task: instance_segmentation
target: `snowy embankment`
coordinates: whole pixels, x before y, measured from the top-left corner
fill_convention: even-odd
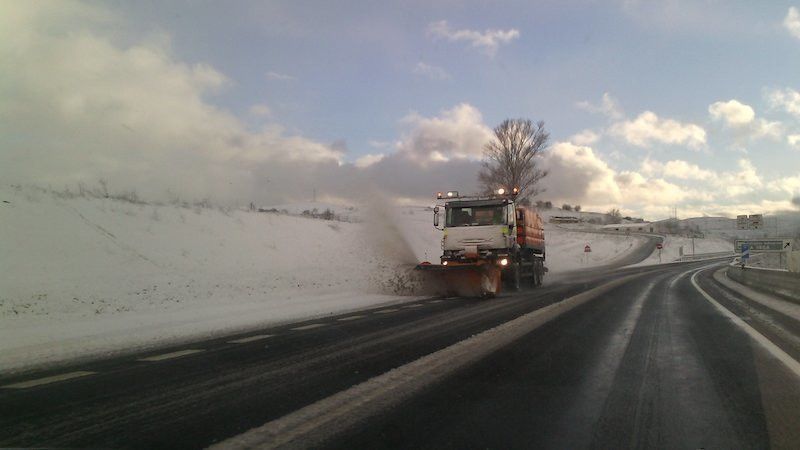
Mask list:
[[[215,333],[222,334],[254,327],[400,301],[409,300],[405,267],[417,261],[392,227],[383,226],[379,217],[364,223],[347,223],[266,213],[196,207],[146,205],[102,198],[70,197],[36,189],[4,187],[0,189],[0,223],[4,238],[0,244],[0,372],[81,356],[101,355],[124,349],[149,347]]]
[[[33,188],[0,187],[0,225],[4,238],[0,243],[0,372],[7,372],[75,358],[102,356],[250,329],[261,326],[414,299],[409,267],[422,260],[439,261],[441,233],[432,227],[432,210],[422,207],[398,207],[384,210],[381,205],[356,208],[312,203],[286,206],[290,213],[331,208],[350,223],[281,214],[212,208],[207,205],[153,205],[87,196],[66,195]],[[548,230],[548,267],[557,271],[607,263],[634,246],[630,238]],[[585,264],[582,259],[584,244],[591,243],[593,250]]]
[[[624,255],[636,249],[647,241],[644,237],[633,235],[605,234],[574,231],[569,231],[558,227],[546,225],[545,229],[547,244],[547,266],[551,273],[556,273],[583,268],[593,267],[610,264]],[[590,246],[591,252],[585,252],[585,246]]]
[[[648,258],[635,265],[650,265],[677,261],[681,255],[681,246],[683,249],[683,255],[696,255],[712,253],[729,252],[733,253],[733,243],[725,238],[711,236],[704,238],[690,238],[667,235],[664,240],[659,262],[659,250],[655,250]],[[693,240],[694,242],[694,254],[693,251]]]

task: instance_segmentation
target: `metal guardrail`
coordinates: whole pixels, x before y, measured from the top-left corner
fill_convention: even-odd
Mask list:
[[[693,261],[705,259],[709,259],[727,257],[734,257],[739,256],[733,252],[713,252],[711,253],[706,253],[690,255],[684,255],[676,260],[681,262],[688,261]]]
[[[800,274],[781,270],[767,270],[750,267],[745,269],[735,266],[727,266],[727,276],[735,281],[749,286],[757,290],[763,291],[800,304]]]

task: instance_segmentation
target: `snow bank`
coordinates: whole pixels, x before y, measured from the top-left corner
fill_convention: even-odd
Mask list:
[[[609,264],[645,243],[646,239],[640,236],[629,235],[590,233],[564,230],[560,228],[547,226],[545,230],[547,243],[547,265],[551,273],[555,273]],[[584,249],[586,245],[590,246],[591,252],[585,254]]]
[[[692,238],[681,237],[666,235],[661,252],[661,263],[673,262],[679,259],[681,245],[683,248],[683,255],[692,255]],[[694,238],[694,254],[726,252],[733,252],[733,243],[726,239],[719,237]],[[659,251],[655,250],[648,258],[636,265],[650,265],[659,263]]]
[[[215,332],[226,332],[403,300],[399,295],[409,292],[408,255],[401,255],[390,245],[381,245],[381,230],[374,226],[367,244],[364,229],[372,223],[348,223],[236,210],[145,205],[100,198],[70,198],[37,189],[3,187],[0,192],[0,224],[4,238],[0,243],[0,367],[5,371],[45,362],[175,341]],[[390,243],[395,236],[389,235],[382,238]]]

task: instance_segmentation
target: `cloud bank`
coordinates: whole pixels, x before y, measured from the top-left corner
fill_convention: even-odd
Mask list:
[[[493,134],[477,106],[461,102],[432,114],[410,113],[398,119],[398,138],[393,142],[375,142],[372,153],[350,158],[344,145],[323,143],[279,126],[268,104],[254,103],[240,117],[213,102],[236,82],[208,63],[182,61],[173,54],[167,37],[117,40],[97,30],[110,29],[121,19],[103,8],[66,1],[14,2],[0,18],[0,146],[0,178],[5,183],[63,186],[107,180],[110,191],[136,190],[144,199],[163,199],[170,194],[191,200],[203,198],[240,205],[253,201],[265,205],[308,199],[315,188],[320,199],[356,201],[375,190],[404,201],[428,202],[438,190],[475,191],[483,146]],[[706,131],[698,125],[662,118],[648,110],[626,121],[617,102],[607,93],[599,106],[585,105],[585,109],[605,114],[613,121],[607,130],[585,130],[566,141],[555,141],[540,163],[551,172],[544,182],[544,198],[557,202],[577,203],[595,209],[618,207],[640,214],[665,215],[673,203],[724,209],[733,202],[746,202],[742,197],[761,188],[787,197],[786,201],[761,202],[766,207],[785,207],[800,188],[795,176],[766,182],[748,159],[738,160],[736,170],[714,172],[681,160],[661,162],[647,158],[640,168],[614,169],[592,145],[608,134],[636,147],[664,144],[701,148],[706,145]],[[516,30],[451,30],[445,21],[432,28],[449,40],[466,42],[488,53],[520,36]],[[743,126],[759,122],[749,106],[734,100],[712,104],[708,113],[726,126]],[[787,88],[769,93],[773,106],[794,114],[800,110],[797,92]],[[423,66],[422,75],[436,74]]]
[[[481,31],[466,29],[452,29],[446,19],[429,24],[428,33],[433,37],[445,39],[452,42],[465,42],[469,43],[471,47],[478,49],[490,56],[494,56],[501,45],[507,44],[520,37],[520,32],[515,29],[502,30],[496,29],[488,29],[482,32]]]

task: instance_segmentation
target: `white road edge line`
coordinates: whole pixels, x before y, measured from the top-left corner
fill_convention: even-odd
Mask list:
[[[295,331],[300,331],[318,328],[326,326],[328,324],[320,323],[314,323],[316,324],[311,324],[303,326],[293,328],[289,329]]]
[[[248,337],[228,341],[228,343],[241,344],[252,342],[265,339],[274,336],[270,334],[264,334],[262,335],[256,335]]]
[[[166,360],[180,357],[205,351],[205,349],[185,349],[187,350],[182,350],[168,353],[164,354],[156,355],[143,358],[137,359],[137,361],[149,362],[153,362]]]
[[[363,318],[366,316],[362,315],[352,315],[354,316],[349,316],[337,319],[337,321],[349,321]]]
[[[47,377],[31,380],[0,386],[3,389],[24,389],[51,383],[68,380],[95,374],[97,372],[87,371],[74,371],[76,372],[71,372]]]
[[[700,293],[725,316],[738,326],[773,356],[786,366],[795,376],[800,377],[800,363],[794,359],[766,337],[743,320],[719,303],[698,285],[696,278],[699,272],[698,270],[691,278],[691,282],[697,291]]]
[[[404,308],[415,308],[425,306],[422,304],[417,303],[416,304],[406,305],[402,307]]]
[[[524,315],[380,375],[239,435],[213,445],[211,449],[239,449],[289,447],[296,448],[318,447],[328,439],[340,432],[356,425],[364,419],[397,404],[426,387],[461,368],[494,352],[569,311],[574,309],[607,292],[645,274],[641,273],[623,277]]]
[[[395,308],[391,308],[393,309],[387,309],[381,310],[374,312],[377,314],[385,314],[399,311],[399,309]]]

